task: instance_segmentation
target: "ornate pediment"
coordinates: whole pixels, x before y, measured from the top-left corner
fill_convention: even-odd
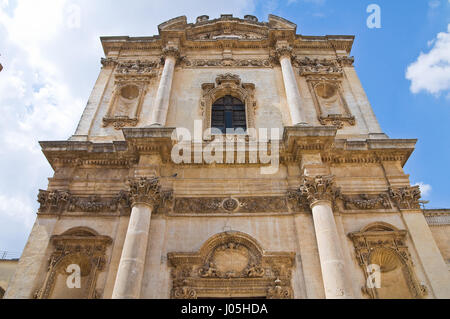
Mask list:
[[[172,298],[222,297],[226,296],[249,297],[292,298],[291,279],[291,270],[294,264],[295,254],[287,252],[273,253],[265,252],[254,239],[245,234],[237,232],[226,232],[214,236],[205,243],[198,253],[169,253],[168,257],[172,270],[173,285]]]

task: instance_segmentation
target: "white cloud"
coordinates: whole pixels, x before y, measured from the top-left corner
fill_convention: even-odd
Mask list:
[[[218,7],[216,1],[194,0],[187,2],[183,0],[167,1],[163,0],[151,1],[131,0],[124,2],[105,0],[0,0],[0,59],[4,68],[0,75],[0,102],[2,113],[0,120],[0,202],[0,250],[20,251],[24,246],[38,207],[36,200],[38,190],[47,188],[47,178],[52,176],[52,170],[40,150],[38,140],[65,140],[73,133],[100,69],[100,59],[103,55],[99,37],[109,35],[125,35],[136,36],[157,34],[157,25],[175,16],[186,15],[191,23],[198,15],[207,14],[212,18],[219,17],[221,13],[231,13],[240,17],[254,12],[256,0],[228,0]],[[79,13],[79,17],[72,16]]]
[[[426,197],[430,195],[432,190],[432,186],[428,184],[422,183],[424,182],[421,182],[417,183],[413,186],[419,186],[423,197]]]
[[[442,32],[438,34],[434,42],[428,42],[432,47],[428,53],[421,53],[417,60],[408,67],[406,74],[406,78],[412,82],[410,89],[412,93],[416,94],[422,91],[428,92],[434,95],[438,95],[442,93],[447,94],[450,90],[450,25],[449,23],[447,32]]]

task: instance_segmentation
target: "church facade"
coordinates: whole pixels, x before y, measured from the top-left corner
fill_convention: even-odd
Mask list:
[[[215,20],[202,15],[192,24],[184,16],[160,24],[158,35],[149,37],[101,37],[105,54],[99,76],[74,135],[67,141],[41,142],[42,150],[55,172],[46,190],[39,190],[38,200],[40,204],[37,220],[4,298],[116,298],[273,298],[277,299],[450,298],[449,251],[449,211],[424,214],[420,206],[420,189],[412,185],[403,167],[415,149],[416,140],[390,138],[382,131],[356,73],[351,52],[354,36],[307,36],[298,34],[294,23],[273,15],[265,23],[252,16],[241,18],[223,15]]]

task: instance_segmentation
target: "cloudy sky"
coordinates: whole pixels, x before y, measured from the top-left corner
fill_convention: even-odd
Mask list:
[[[450,207],[449,174],[450,152],[450,134],[448,130],[450,117],[450,0],[393,1],[385,0],[297,0],[275,1],[241,0],[213,1],[155,0],[151,1],[133,0],[122,1],[98,0],[0,0],[0,62],[4,68],[0,75],[0,207],[0,250],[21,252],[34,222],[38,206],[36,199],[38,189],[46,189],[48,177],[52,176],[52,170],[41,153],[38,140],[66,140],[74,131],[99,71],[102,52],[99,37],[107,35],[143,36],[157,34],[157,24],[180,15],[186,15],[191,23],[198,15],[207,14],[213,19],[223,13],[231,13],[239,17],[252,13],[265,22],[269,12],[283,17],[298,24],[298,33],[309,35],[342,34],[357,35],[353,53],[356,57],[356,68],[383,129],[392,138],[419,138],[418,147],[405,169],[411,176],[411,183],[420,185],[425,199],[430,200],[429,208]],[[369,29],[366,22],[369,15],[365,9],[374,2],[381,8],[381,29]]]

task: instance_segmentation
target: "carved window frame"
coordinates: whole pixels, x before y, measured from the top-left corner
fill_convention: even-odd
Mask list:
[[[290,299],[294,297],[291,285],[291,274],[295,261],[295,252],[265,252],[255,240],[246,234],[238,232],[226,232],[218,234],[207,240],[197,253],[169,253],[168,258],[172,276],[172,284],[171,299],[191,299],[230,296],[243,297],[264,297],[270,299]],[[242,272],[235,274],[222,273],[214,267],[213,259],[217,251],[225,249],[245,249],[248,253],[248,265]]]
[[[255,128],[255,115],[256,109],[255,88],[255,84],[251,83],[242,83],[241,78],[237,75],[228,73],[217,76],[215,83],[206,83],[202,84],[202,96],[200,102],[200,108],[202,116],[204,130],[211,128],[212,118],[212,105],[219,99],[227,95],[230,95],[242,101],[245,105],[247,131]],[[211,140],[213,136],[208,135],[204,136],[204,140]]]
[[[427,288],[419,282],[414,270],[414,265],[406,241],[408,232],[405,230],[399,230],[395,227],[389,224],[382,222],[377,222],[368,225],[358,232],[354,232],[349,234],[350,239],[352,240],[354,245],[357,259],[364,273],[366,283],[370,275],[368,270],[373,254],[382,250],[395,254],[398,259],[401,263],[402,270],[413,298],[424,298],[427,294]],[[377,288],[370,288],[365,285],[362,288],[363,293],[367,295],[372,299],[379,299]]]
[[[100,293],[96,289],[98,274],[104,270],[106,263],[106,249],[112,243],[112,239],[107,236],[102,236],[90,228],[82,227],[78,227],[67,231],[61,235],[55,235],[51,237],[50,241],[53,247],[53,251],[50,257],[45,280],[40,289],[35,292],[34,299],[48,299],[52,296],[55,286],[57,276],[62,273],[66,274],[65,272],[64,265],[68,264],[77,264],[83,259],[88,261],[91,267],[89,273],[86,287],[84,287],[86,299],[100,299]]]

